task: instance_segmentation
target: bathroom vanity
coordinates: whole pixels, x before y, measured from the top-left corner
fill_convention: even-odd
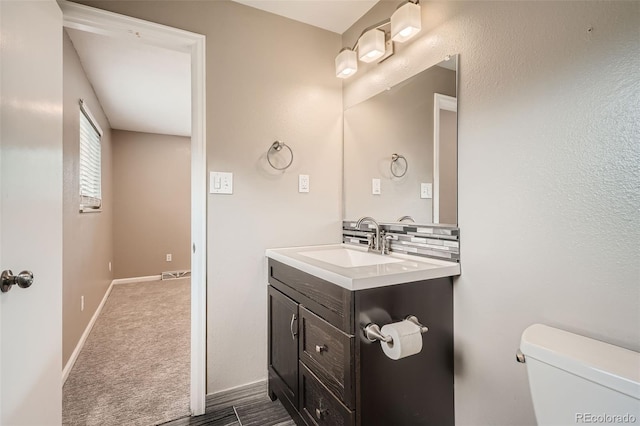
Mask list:
[[[268,264],[269,358],[269,394],[272,399],[278,398],[299,425],[454,425],[453,365],[453,315],[452,276],[459,275],[461,269],[457,263],[405,255],[383,256],[344,245],[321,246],[267,250]],[[379,341],[372,342],[363,334],[363,328],[372,323],[383,325],[402,320],[409,315],[415,315],[428,330],[423,336],[423,348],[418,354],[397,360],[390,359],[383,352]]]
[[[268,264],[268,361],[270,397],[281,401],[298,425],[381,426],[454,425],[453,336],[453,277],[460,274],[460,236],[457,226],[457,59],[455,55],[407,79],[346,107],[344,114],[344,200],[342,244],[267,250]],[[383,328],[374,337],[389,340],[383,326],[402,322],[412,316],[429,331],[419,328],[412,335],[413,348],[422,343],[421,352],[395,360],[386,356],[380,341],[371,341],[362,330],[373,324]]]

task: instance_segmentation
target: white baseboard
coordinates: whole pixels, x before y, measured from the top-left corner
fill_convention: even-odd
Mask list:
[[[87,339],[109,296],[113,286],[116,280],[113,280],[110,284],[102,300],[93,315],[85,330],[65,366],[62,372],[62,384],[64,385]]]
[[[117,279],[113,280],[112,284],[117,285],[119,284],[136,283],[152,281],[157,281],[161,280],[161,275],[152,275],[154,276],[149,276],[137,277],[127,278]]]
[[[249,389],[254,388],[258,388],[262,387],[266,390],[268,386],[268,379],[262,379],[256,381],[245,384],[232,387],[206,394],[207,397],[213,397],[226,395],[232,393]]]

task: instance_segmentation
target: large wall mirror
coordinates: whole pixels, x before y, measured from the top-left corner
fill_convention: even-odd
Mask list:
[[[397,222],[402,216],[421,224],[457,224],[457,55],[452,57],[344,111],[344,220],[354,220],[363,216],[371,216],[381,222]]]

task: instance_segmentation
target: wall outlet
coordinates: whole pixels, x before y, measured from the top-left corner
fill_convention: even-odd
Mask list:
[[[111,273],[112,270],[112,262],[109,262],[108,264],[108,268]]]
[[[372,179],[372,194],[375,195],[380,195],[381,193],[381,180],[376,178]]]
[[[310,180],[309,175],[299,175],[299,189],[298,189],[300,193],[308,193],[310,189]]]
[[[420,198],[425,199],[430,199],[433,197],[432,190],[432,183],[421,183],[421,187]]]
[[[166,254],[166,260],[167,262],[171,262],[172,260],[172,254]]]
[[[81,311],[84,311],[84,296],[81,296]]]

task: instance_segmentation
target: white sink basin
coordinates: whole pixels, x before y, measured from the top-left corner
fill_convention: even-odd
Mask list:
[[[405,260],[387,256],[345,248],[335,248],[337,249],[308,251],[300,252],[299,254],[310,258],[342,267],[349,268],[402,262]]]
[[[266,257],[342,287],[350,291],[354,291],[405,283],[460,275],[460,265],[455,262],[401,254],[382,255],[366,251],[365,249],[344,244],[323,245],[270,249],[266,249]]]

